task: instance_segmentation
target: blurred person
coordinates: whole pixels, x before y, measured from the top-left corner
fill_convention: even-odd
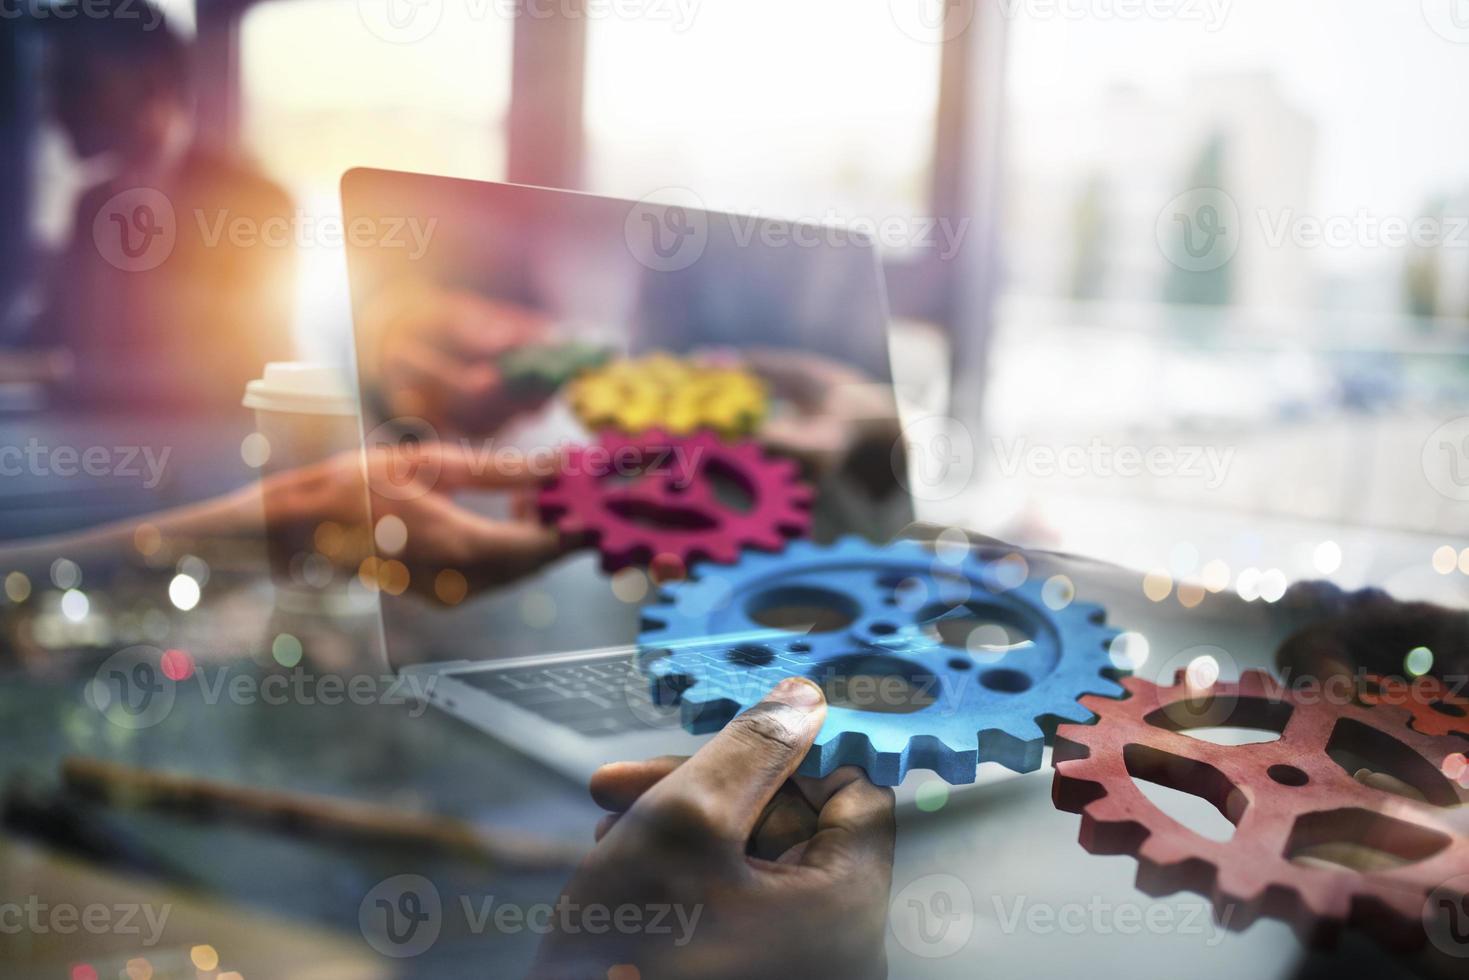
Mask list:
[[[162,12],[145,2],[89,0],[63,4],[48,16],[50,109],[80,160],[105,168],[109,176],[82,193],[75,210],[70,240],[51,272],[46,305],[34,342],[67,349],[75,366],[66,397],[80,404],[237,407],[246,381],[258,375],[266,361],[289,359],[295,240],[292,205],[286,194],[245,162],[199,146],[195,139],[189,46],[173,32]]]

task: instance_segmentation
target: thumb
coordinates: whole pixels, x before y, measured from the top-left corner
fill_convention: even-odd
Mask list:
[[[696,816],[706,829],[718,837],[744,844],[752,832],[765,807],[802,762],[825,720],[826,706],[822,689],[805,678],[789,677],[774,688],[762,702],[738,716],[698,752],[646,792],[632,810],[653,813],[666,809],[675,814]]]

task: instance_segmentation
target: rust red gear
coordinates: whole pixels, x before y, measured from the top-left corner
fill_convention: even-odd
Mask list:
[[[1386,677],[1370,673],[1363,675],[1359,690],[1360,700],[1370,705],[1391,705],[1406,708],[1413,717],[1412,725],[1418,731],[1431,736],[1459,736],[1469,739],[1469,699],[1437,678],[1425,676],[1409,680],[1402,678]]]
[[[779,552],[788,541],[810,532],[813,493],[794,461],[772,457],[753,441],[725,442],[710,432],[675,437],[656,430],[633,435],[609,430],[592,446],[576,447],[563,462],[563,473],[541,490],[538,503],[542,518],[571,538],[599,547],[603,569],[610,572],[633,565],[649,565],[661,579],[681,577],[693,562],[703,560],[730,565],[739,559],[742,548]],[[735,506],[719,497],[719,482],[731,483],[748,497],[748,507]]]
[[[1332,705],[1294,694],[1262,672],[1248,672],[1237,682],[1194,687],[1183,670],[1170,688],[1135,678],[1122,680],[1132,697],[1120,701],[1088,696],[1081,702],[1100,717],[1094,726],[1064,725],[1056,733],[1053,798],[1058,808],[1082,814],[1080,841],[1092,854],[1133,854],[1139,859],[1138,888],[1157,897],[1186,889],[1211,898],[1218,920],[1238,930],[1264,915],[1289,922],[1304,941],[1329,946],[1344,925],[1362,929],[1391,946],[1412,948],[1426,939],[1421,916],[1430,893],[1469,870],[1469,839],[1455,834],[1438,809],[1469,801],[1469,793],[1439,771],[1456,744],[1412,730],[1408,712],[1388,706]],[[1133,779],[1160,784],[1205,798],[1236,825],[1232,839],[1220,842],[1194,833],[1164,814],[1140,790]],[[1406,860],[1401,866],[1367,872],[1294,860],[1314,848],[1338,844],[1362,844]],[[1331,757],[1341,752],[1408,782],[1429,801],[1422,803],[1366,785]],[[1221,726],[1279,731],[1279,740],[1242,745],[1221,745],[1190,737],[1188,729]]]

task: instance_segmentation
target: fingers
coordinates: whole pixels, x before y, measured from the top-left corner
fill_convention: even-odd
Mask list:
[[[762,702],[734,719],[695,755],[645,792],[632,810],[653,817],[693,824],[683,829],[694,835],[705,833],[744,846],[767,804],[802,761],[819,731],[827,710],[821,688],[803,678],[791,677],[781,682]]]
[[[532,525],[487,520],[464,510],[473,533],[470,546],[471,580],[478,587],[489,587],[518,579],[561,557],[566,551],[560,536],[555,530]]]
[[[437,442],[419,444],[404,444],[375,447],[369,458],[369,473],[372,486],[382,495],[397,499],[405,487],[416,485],[424,492],[435,491],[447,493],[465,489],[532,489],[559,470],[559,454],[553,451],[544,453],[500,452],[491,444],[473,445]]]
[[[639,762],[616,762],[602,766],[592,775],[589,787],[591,796],[596,804],[604,809],[617,813],[626,811],[649,789],[687,760],[687,756],[668,755]]]
[[[856,866],[891,869],[895,847],[896,827],[894,794],[890,788],[874,786],[862,771],[854,767],[842,767],[810,789],[814,796],[823,799],[817,821],[817,830],[802,852],[801,864],[833,870],[849,870]]]

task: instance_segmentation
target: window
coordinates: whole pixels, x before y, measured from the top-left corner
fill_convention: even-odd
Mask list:
[[[483,179],[503,178],[505,162],[504,121],[508,107],[511,58],[511,21],[497,15],[495,4],[444,4],[436,28],[422,35],[395,39],[368,15],[372,4],[343,0],[284,0],[251,7],[240,28],[245,144],[272,174],[300,194],[334,193],[341,173],[354,166],[377,166]]]
[[[586,86],[587,190],[636,198],[665,187],[688,188],[709,207],[840,223],[929,215],[940,53],[938,29],[905,33],[886,3],[854,4],[846,0],[708,0],[702,3],[650,4],[641,18],[598,18],[589,21]]]
[[[1007,66],[1000,254],[1005,265],[990,353],[985,418],[998,453],[991,489],[1022,525],[1074,549],[1187,576],[1212,557],[1242,571],[1277,568],[1290,577],[1319,575],[1310,538],[1332,527],[1395,528],[1431,536],[1462,531],[1461,504],[1435,486],[1426,449],[1435,430],[1469,405],[1469,105],[1437,95],[1469,86],[1468,35],[1436,0],[1399,4],[1344,0],[1325,8],[1309,0],[1270,0],[1136,5],[1132,20],[1114,3],[1028,4],[1012,5]],[[1093,442],[1108,452],[1161,449],[1128,478],[1095,461]],[[1429,549],[1384,561],[1370,580],[1386,584],[1400,567],[1434,578],[1423,561]],[[1215,449],[1219,472],[1177,473],[1194,449]],[[1197,514],[1222,509],[1249,516],[1248,534]],[[1065,477],[1052,457],[1072,449],[1084,472]],[[1153,503],[1145,518],[1117,509],[1140,498]],[[1360,582],[1368,570],[1361,564],[1341,572]]]
[[[311,222],[331,221],[339,215],[338,183],[343,171],[359,166],[406,170],[486,180],[504,179],[506,162],[505,122],[509,104],[512,22],[496,4],[442,3],[407,7],[409,20],[390,20],[369,0],[280,0],[251,6],[241,22],[240,54],[244,145],[273,178],[283,183]],[[350,317],[344,259],[339,242],[317,240],[305,230],[298,232],[298,292],[295,334],[304,355],[339,359],[350,346]]]

